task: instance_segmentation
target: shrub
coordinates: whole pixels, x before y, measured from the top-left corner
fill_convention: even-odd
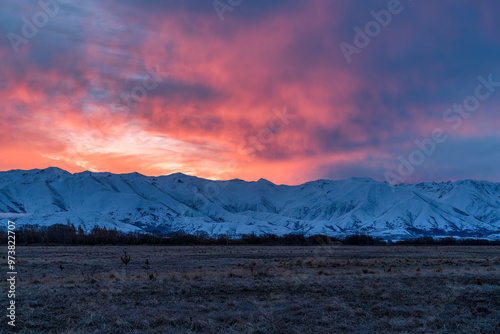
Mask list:
[[[121,258],[121,261],[127,266],[130,261],[130,256],[126,254],[128,253],[124,250],[124,252],[123,250],[124,254]]]

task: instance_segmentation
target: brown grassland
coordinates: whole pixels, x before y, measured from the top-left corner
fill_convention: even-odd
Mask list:
[[[16,333],[324,333],[500,333],[500,246],[340,246],[331,246],[22,246],[17,247]],[[13,329],[7,325],[7,282],[3,280],[1,301],[4,312],[1,329],[4,333]],[[120,259],[125,249],[132,259],[126,266]],[[7,248],[2,246],[2,254],[7,255]]]

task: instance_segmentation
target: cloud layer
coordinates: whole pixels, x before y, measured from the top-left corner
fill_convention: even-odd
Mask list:
[[[369,1],[333,2],[325,0],[307,1],[244,1],[219,15],[210,1],[62,1],[43,0],[39,3],[24,0],[0,4],[0,54],[2,61],[0,87],[2,131],[0,135],[1,170],[56,166],[75,172],[84,170],[140,173],[154,175],[181,172],[207,178],[256,180],[262,177],[274,182],[295,184],[313,179],[366,176],[385,181],[388,172],[398,176],[401,182],[436,181],[474,178],[498,181],[500,118],[498,113],[500,87],[493,86],[493,91],[458,127],[444,118],[446,111],[475,93],[479,75],[500,83],[500,25],[494,14],[499,12],[500,6],[496,1]],[[408,161],[419,147],[416,143],[431,138],[434,129],[442,129],[448,139],[416,165],[410,176],[398,173],[402,158]],[[340,43],[346,43],[356,48],[347,61]],[[375,16],[385,20],[375,31]],[[398,13],[386,18],[390,8],[398,8]],[[448,117],[461,115],[453,110]]]

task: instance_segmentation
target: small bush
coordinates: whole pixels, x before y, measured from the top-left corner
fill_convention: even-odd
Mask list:
[[[121,261],[127,266],[130,261],[130,256],[126,254],[128,253],[124,250],[124,252],[123,250],[124,254],[125,255],[121,256]]]

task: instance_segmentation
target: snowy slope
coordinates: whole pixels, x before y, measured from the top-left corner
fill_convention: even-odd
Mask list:
[[[467,180],[454,182],[391,185],[366,178],[353,178],[339,181],[319,180],[296,186],[277,185],[262,179],[256,182],[246,182],[241,180],[212,181],[180,174],[157,177],[147,177],[136,173],[128,174],[95,173],[87,172],[71,174],[55,167],[42,170],[0,172],[0,219],[13,219],[19,224],[51,225],[56,223],[80,225],[88,231],[96,225],[127,231],[139,230],[182,231],[189,233],[204,231],[211,235],[221,234],[264,233],[284,234],[289,233],[344,235],[362,233],[388,238],[400,238],[430,235],[478,236],[496,238],[500,235],[500,184],[488,182]]]

